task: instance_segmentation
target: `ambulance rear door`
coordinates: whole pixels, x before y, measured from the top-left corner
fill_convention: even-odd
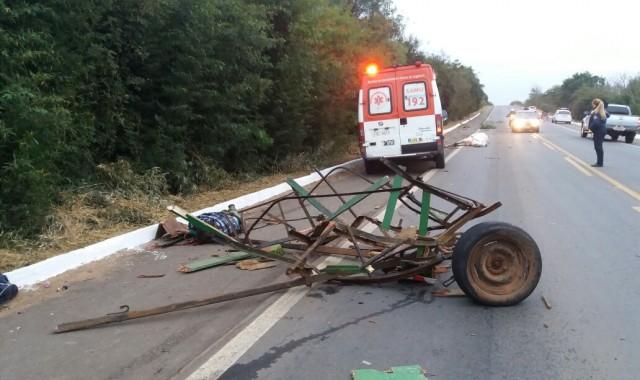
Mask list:
[[[427,70],[422,68],[406,73],[398,73],[397,87],[401,97],[402,103],[399,107],[401,150],[403,154],[410,154],[436,150],[438,137],[436,131],[435,105],[433,92],[430,86],[432,80],[429,76]]]
[[[363,80],[363,89],[362,100],[364,119],[363,127],[364,131],[364,141],[363,145],[366,151],[366,158],[375,158],[387,156],[396,156],[401,154],[400,139],[400,123],[398,111],[402,105],[397,103],[397,87],[395,81],[395,71],[382,71],[376,75],[366,76]]]

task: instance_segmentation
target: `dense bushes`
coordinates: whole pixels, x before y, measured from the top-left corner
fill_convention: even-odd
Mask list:
[[[310,152],[333,152],[354,139],[355,101],[360,65],[371,58],[388,65],[421,59],[433,64],[438,73],[444,105],[454,119],[474,110],[487,99],[473,70],[443,57],[427,57],[417,49],[417,40],[404,38],[402,23],[387,0],[39,0],[0,0],[0,231],[18,231],[29,236],[40,231],[59,192],[79,184],[106,180],[99,165],[127,162],[127,170],[164,176],[169,192],[191,192],[202,186],[213,187],[230,173],[269,171],[288,157]]]
[[[566,107],[570,109],[575,119],[585,111],[591,110],[591,101],[595,98],[600,98],[609,103],[624,104],[629,105],[636,114],[640,112],[640,76],[633,78],[623,78],[618,81],[607,81],[602,77],[587,72],[575,73],[572,77],[565,79],[561,85],[555,86],[545,92],[535,88],[531,90],[529,98],[526,103],[530,105],[534,105],[547,112],[552,112],[561,107]]]

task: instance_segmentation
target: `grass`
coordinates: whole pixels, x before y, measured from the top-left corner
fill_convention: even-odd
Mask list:
[[[197,210],[283,182],[288,177],[296,177],[310,173],[313,167],[325,167],[358,157],[357,147],[353,146],[346,151],[336,154],[321,151],[314,154],[298,154],[284,158],[272,170],[272,174],[262,175],[251,173],[232,175],[214,168],[200,167],[201,185],[181,195],[170,195],[167,190],[166,176],[156,168],[141,174],[135,173],[125,161],[98,166],[100,184],[75,188],[61,194],[62,202],[51,212],[48,225],[37,238],[25,239],[16,233],[0,231],[0,272],[5,272],[41,261],[47,258],[92,244],[129,231],[161,221],[168,216],[166,209],[168,205],[177,204],[188,210]]]

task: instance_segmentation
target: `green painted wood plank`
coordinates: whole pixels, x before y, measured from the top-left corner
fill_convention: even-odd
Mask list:
[[[321,271],[328,274],[352,274],[361,273],[362,271],[359,265],[343,264],[336,265],[328,265],[323,269]]]
[[[206,269],[223,265],[233,262],[246,259],[256,257],[246,252],[235,252],[224,256],[207,258],[199,260],[197,260],[181,265],[179,271],[185,273],[190,273]]]
[[[380,371],[373,369],[358,369],[352,371],[352,379],[355,380],[428,380],[424,374],[424,370],[418,365],[411,365],[407,366],[392,367],[389,371]]]
[[[399,189],[398,191],[394,191],[390,193],[383,220],[382,227],[380,227],[384,230],[388,230],[390,227],[400,193]],[[402,184],[403,178],[400,176],[395,176],[392,182],[392,188],[399,188]]]
[[[421,236],[426,236],[428,229],[428,224],[429,218],[431,197],[431,193],[423,190],[422,195],[422,204],[420,216],[418,234]],[[418,250],[418,256],[423,256],[425,251],[425,247],[420,247]]]

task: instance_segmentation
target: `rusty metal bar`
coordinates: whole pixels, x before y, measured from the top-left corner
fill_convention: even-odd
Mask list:
[[[299,286],[306,285],[308,280],[303,278],[293,280],[274,284],[259,288],[230,293],[202,299],[171,304],[150,309],[135,311],[129,311],[129,306],[121,306],[127,310],[120,312],[112,313],[101,317],[88,319],[65,323],[58,325],[54,333],[62,333],[92,328],[113,323],[142,318],[179,311],[233,300],[277,291]],[[321,282],[325,282],[334,278],[336,276],[325,274],[320,274],[311,277],[313,283]]]

